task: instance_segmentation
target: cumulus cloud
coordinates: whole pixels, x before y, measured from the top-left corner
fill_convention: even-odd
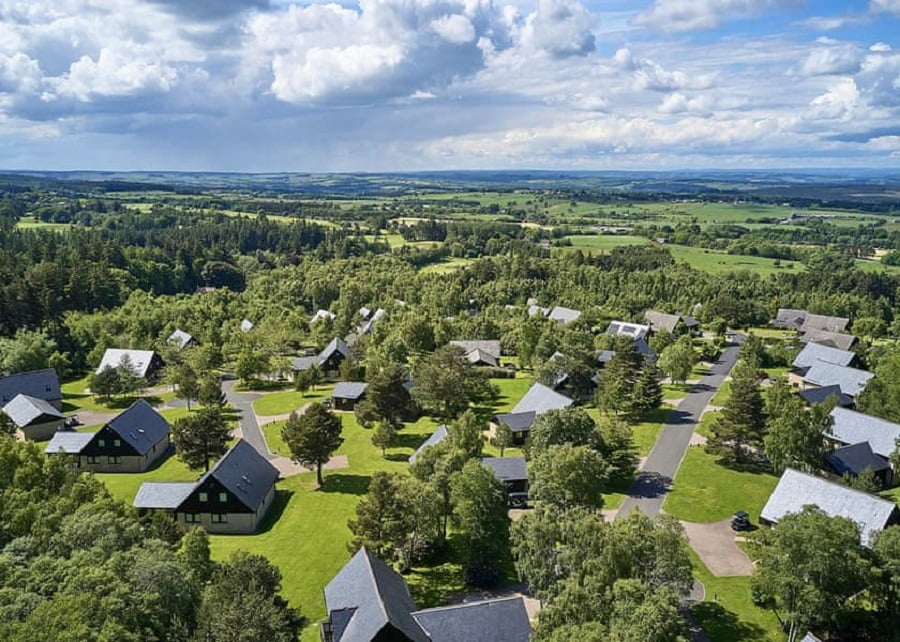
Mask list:
[[[757,15],[769,10],[787,7],[793,7],[803,3],[799,0],[655,0],[650,8],[635,17],[635,24],[664,32],[708,30],[717,28],[727,20]]]
[[[870,7],[874,12],[887,12],[900,17],[900,0],[871,0]]]
[[[827,92],[813,99],[810,103],[809,115],[815,119],[836,119],[848,121],[852,118],[859,102],[859,92],[855,81],[851,78],[843,78],[830,86]]]
[[[539,0],[537,10],[527,17],[521,36],[522,43],[526,46],[560,57],[586,55],[594,51],[596,47],[595,38],[591,30],[596,20],[578,0]]]
[[[650,60],[635,56],[629,48],[620,48],[613,56],[613,62],[622,69],[633,72],[636,86],[641,89],[667,92],[682,89],[703,89],[711,87],[714,83],[714,78],[708,74],[691,74],[678,70],[669,70]]]
[[[205,19],[218,19],[230,16],[237,13],[254,9],[266,9],[271,7],[270,0],[147,0],[151,3],[158,5],[176,13],[194,18]]]
[[[884,45],[879,45],[872,47],[862,61],[859,73],[855,76],[860,92],[871,105],[879,107],[900,107],[900,51],[894,51]]]
[[[85,102],[99,96],[124,96],[156,91],[169,92],[178,81],[178,71],[173,67],[131,50],[127,51],[102,48],[96,59],[85,55],[72,64],[68,72],[62,77],[50,79],[49,83],[52,89],[44,95],[47,100],[69,96]]]
[[[800,74],[807,76],[846,74],[854,73],[859,70],[862,57],[862,54],[857,47],[849,43],[845,43],[823,40],[820,46],[810,52],[800,67]]]

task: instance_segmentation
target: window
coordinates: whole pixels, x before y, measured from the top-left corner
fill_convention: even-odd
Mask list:
[[[208,501],[208,493],[204,492],[200,492],[199,495],[199,501],[204,503]]]
[[[184,521],[187,523],[200,523],[201,519],[199,514],[193,513],[184,513]]]
[[[103,439],[99,439],[97,443],[98,445],[98,447],[105,447],[105,440]]]
[[[121,464],[120,459],[122,459],[118,456],[108,456],[108,463],[111,464]]]
[[[223,524],[227,523],[227,513],[211,513],[211,519],[212,523],[218,523]]]
[[[228,501],[228,497],[227,493],[223,492],[219,492],[219,502],[221,503],[225,503]]]
[[[117,448],[121,446],[121,440],[117,439],[116,438],[113,442],[114,447],[118,447]]]
[[[88,456],[87,459],[87,463],[90,464],[99,464],[100,462],[100,457],[98,456]]]

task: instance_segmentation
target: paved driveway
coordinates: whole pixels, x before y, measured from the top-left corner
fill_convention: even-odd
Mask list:
[[[748,576],[753,574],[754,568],[752,563],[744,551],[736,544],[735,533],[730,526],[730,518],[722,521],[713,523],[705,523],[681,522],[691,546],[712,574],[717,577],[725,577]]]

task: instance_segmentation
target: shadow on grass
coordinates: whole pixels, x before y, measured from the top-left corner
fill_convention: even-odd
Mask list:
[[[257,533],[264,533],[270,531],[282,516],[290,501],[295,492],[291,490],[277,489],[275,495],[273,504]]]
[[[410,455],[403,453],[390,453],[384,456],[385,460],[389,461],[402,463],[403,462],[408,462]]]
[[[358,475],[343,473],[330,473],[325,476],[323,487],[319,490],[326,493],[337,493],[357,495],[364,495],[368,489],[371,477],[366,475]]]
[[[414,451],[416,449],[428,438],[419,434],[415,434],[399,432],[394,437],[392,441],[391,448],[406,448]]]
[[[750,642],[767,640],[766,630],[755,624],[741,621],[736,614],[726,609],[721,604],[710,602],[701,602],[691,609],[692,618],[704,631],[710,639],[723,642]]]

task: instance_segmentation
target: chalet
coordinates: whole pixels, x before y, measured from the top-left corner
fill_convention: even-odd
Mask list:
[[[186,527],[197,525],[212,533],[243,534],[252,533],[258,529],[274,502],[276,481],[279,475],[278,470],[246,441],[240,439],[214,466],[197,481],[192,483],[169,483],[147,482],[142,484],[132,504],[141,511],[164,510],[172,513],[177,523]]]
[[[65,418],[61,411],[46,400],[19,393],[10,401],[0,409],[11,421],[15,427],[17,436],[23,440],[32,441],[43,441],[51,438],[64,424]]]
[[[843,333],[849,323],[848,318],[811,314],[804,310],[784,308],[779,308],[776,314],[776,318],[769,323],[773,326],[784,329],[793,329],[806,336],[809,332],[823,331],[833,333]]]
[[[333,321],[337,318],[335,314],[327,310],[322,309],[318,309],[309,322],[311,326],[321,320]]]
[[[190,346],[194,346],[199,345],[198,340],[190,334],[179,329],[175,329],[167,339],[167,343],[174,346],[179,350],[182,350]]]
[[[155,351],[120,349],[107,349],[104,354],[96,371],[97,374],[108,368],[118,368],[126,358],[130,363],[135,375],[149,381],[164,365],[161,357]]]
[[[508,413],[497,415],[491,420],[491,433],[495,434],[497,426],[502,423],[510,427],[513,432],[513,444],[523,444],[537,416],[547,411],[561,409],[569,406],[574,402],[571,398],[567,397],[540,383],[534,383],[514,408]]]
[[[334,388],[331,399],[333,408],[337,410],[348,411],[353,411],[357,403],[362,400],[365,394],[368,384],[363,382],[338,382]]]
[[[519,597],[507,597],[469,602],[431,609],[417,610],[405,581],[399,574],[363,546],[325,587],[324,594],[328,618],[320,625],[321,642],[529,642],[531,635],[531,627],[523,599]]]
[[[560,306],[555,306],[546,316],[551,320],[555,321],[564,325],[571,323],[579,319],[582,315],[581,311]]]
[[[845,447],[866,444],[873,457],[879,460],[875,467],[876,459],[870,458],[873,470],[881,473],[885,485],[893,484],[893,477],[890,465],[890,457],[896,448],[897,441],[900,437],[900,425],[872,416],[837,406],[831,411],[832,422],[831,431],[825,436],[828,440],[839,446]],[[863,450],[850,451],[852,455],[862,456]]]
[[[856,360],[856,354],[852,352],[831,347],[816,343],[808,343],[795,358],[791,365],[792,372],[800,375],[804,374],[809,368],[820,362],[823,362],[840,366],[850,366]]]
[[[634,341],[634,351],[641,355],[645,361],[654,363],[658,360],[658,356],[655,352],[644,339],[638,339]],[[596,353],[598,364],[603,367],[612,360],[616,353],[614,350],[598,350]]]
[[[867,441],[839,448],[826,455],[826,462],[834,473],[841,477],[846,476],[857,477],[867,470],[871,471],[879,481],[882,487],[889,485],[891,477],[891,467],[887,460],[875,454]]]
[[[650,329],[650,333],[656,333],[664,330],[672,334],[679,334],[682,328],[692,334],[696,333],[700,328],[700,324],[698,320],[692,317],[664,313],[653,310],[647,310],[644,315],[645,320]]]
[[[337,371],[344,360],[348,358],[356,362],[356,357],[345,341],[339,338],[335,338],[317,355],[293,358],[291,362],[293,371],[303,371],[308,370],[314,366],[326,373],[332,373]]]
[[[551,310],[548,308],[543,307],[533,303],[528,305],[527,312],[529,317],[533,317],[537,316],[546,317],[550,314]]]
[[[616,336],[626,336],[636,340],[643,340],[650,334],[650,326],[646,325],[621,321],[612,321],[607,328],[606,334]]]
[[[811,387],[838,386],[842,394],[854,399],[864,389],[867,383],[874,375],[873,373],[857,369],[820,361],[808,369],[801,379],[801,385],[805,388]]]
[[[800,642],[824,642],[820,639],[811,632],[807,632],[806,634]]]
[[[488,458],[482,459],[482,464],[493,472],[496,478],[505,484],[511,504],[523,505],[527,499],[529,481],[525,457],[503,457],[501,458]]]
[[[857,343],[857,339],[854,335],[832,332],[824,330],[809,330],[800,337],[800,342],[814,343],[842,350],[851,350],[853,346]]]
[[[108,472],[137,473],[146,471],[167,452],[169,446],[170,424],[142,398],[111,420],[95,433],[58,432],[44,449],[47,454],[68,456],[75,467],[94,472]]]
[[[427,440],[421,444],[409,459],[409,463],[410,465],[414,464],[417,459],[427,448],[436,446],[444,441],[448,435],[447,427],[441,424],[435,432],[431,434]]]
[[[784,308],[779,308],[776,314],[776,318],[770,322],[772,326],[783,329],[787,329],[800,330],[807,316],[807,312],[803,310]]]
[[[46,369],[18,373],[0,378],[0,407],[4,406],[19,394],[47,401],[58,410],[62,409],[62,394],[58,378],[55,369],[50,368]]]
[[[240,322],[240,330],[245,333],[247,333],[254,329],[255,325],[256,324],[245,318]]]
[[[374,328],[375,325],[386,315],[386,311],[382,308],[378,308],[362,323],[358,326],[356,334],[359,336],[363,336],[370,333]]]
[[[775,525],[786,515],[800,512],[804,506],[811,505],[816,506],[829,515],[848,518],[857,524],[860,532],[861,543],[866,546],[870,546],[875,535],[889,525],[900,523],[900,511],[895,503],[843,485],[789,468],[783,474],[760,514],[760,523],[767,525]]]
[[[849,396],[842,393],[839,385],[832,385],[797,391],[798,396],[809,406],[825,402],[832,399],[836,405],[843,407],[852,407],[854,403],[853,399]]]
[[[500,363],[501,347],[499,340],[455,340],[448,342],[452,345],[461,348],[465,353],[466,360],[473,365],[480,366],[498,367]]]

